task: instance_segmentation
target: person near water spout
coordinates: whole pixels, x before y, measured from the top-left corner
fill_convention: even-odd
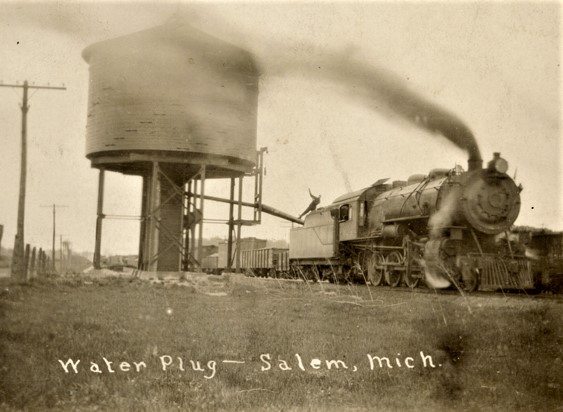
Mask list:
[[[313,200],[312,201],[307,208],[299,217],[299,219],[304,216],[308,213],[315,210],[320,203],[321,199],[321,195],[317,196],[314,196],[309,189],[309,193],[311,197]]]

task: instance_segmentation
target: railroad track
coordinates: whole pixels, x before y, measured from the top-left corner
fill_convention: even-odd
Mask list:
[[[563,298],[562,294],[545,293],[525,290],[493,290],[489,291],[477,291],[469,293],[463,292],[464,295],[470,297],[502,297],[534,299],[552,299],[557,300]],[[398,287],[394,288],[389,286],[380,286],[376,287],[368,286],[374,290],[380,290],[388,292],[411,293],[433,294],[446,296],[461,295],[460,291],[453,289],[431,289],[424,287],[419,287],[415,289],[412,289],[404,287]],[[338,285],[342,287],[346,285]]]
[[[503,297],[533,299],[559,300],[563,298],[563,294],[559,293],[548,293],[531,290],[520,290],[513,289],[509,290],[501,290],[477,291],[469,293],[463,291],[463,295],[470,297],[490,297],[494,298]],[[453,288],[443,289],[431,289],[423,286],[412,289],[407,287],[375,286],[369,286],[371,291],[393,292],[406,293],[413,293],[432,294],[446,296],[462,296],[459,290]],[[336,284],[325,281],[307,281],[312,284],[321,284],[332,288],[343,287],[348,288],[348,284]],[[281,281],[293,283],[304,283],[304,279],[266,278],[257,277],[256,279],[267,279],[273,281]],[[362,289],[367,286],[364,284],[353,284],[354,288]]]

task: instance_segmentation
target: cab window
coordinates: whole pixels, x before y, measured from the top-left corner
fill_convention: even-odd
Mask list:
[[[350,206],[347,204],[345,205],[340,206],[339,213],[339,221],[343,222],[344,221],[348,221],[350,218]]]

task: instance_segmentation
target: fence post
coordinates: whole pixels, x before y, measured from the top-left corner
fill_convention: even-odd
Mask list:
[[[41,247],[38,252],[37,261],[37,274],[38,276],[42,275],[42,265],[43,251]]]
[[[36,271],[38,276],[40,276],[42,273],[42,257],[43,251],[41,247],[38,252],[37,259],[37,267]]]
[[[46,252],[44,249],[42,252],[41,273],[41,274],[43,277],[46,273],[47,262],[46,261]]]
[[[29,278],[28,273],[30,254],[30,245],[26,243],[25,250],[23,266],[22,281],[27,282]]]
[[[31,247],[28,242],[25,246],[25,252],[23,266],[23,279],[26,283],[30,278],[29,273],[29,259],[31,256]]]
[[[33,247],[31,255],[31,260],[29,270],[29,276],[30,278],[35,276],[36,274],[36,247]]]

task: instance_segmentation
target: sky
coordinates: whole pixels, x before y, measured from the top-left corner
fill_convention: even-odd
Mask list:
[[[315,67],[361,62],[375,81],[388,79],[456,117],[472,131],[485,163],[498,151],[509,162],[509,173],[523,186],[521,211],[516,224],[563,230],[561,111],[561,4],[557,2],[402,2],[300,2],[112,2],[50,1],[40,2],[0,2],[0,80],[5,84],[27,81],[40,85],[66,86],[67,90],[32,90],[28,118],[28,161],[25,234],[26,243],[50,249],[52,232],[52,203],[57,205],[57,237],[71,242],[74,251],[94,250],[98,173],[84,156],[88,90],[88,65],[81,56],[83,49],[93,43],[157,26],[176,15],[202,30],[252,52],[262,68],[258,106],[257,147],[268,147],[263,199],[266,204],[296,216],[310,203],[308,189],[323,196],[321,205],[327,205],[343,193],[367,187],[380,178],[402,179],[437,168],[467,167],[467,153],[443,137],[401,117],[382,101],[367,101],[361,83],[351,81],[346,70],[333,77]],[[3,247],[12,247],[16,229],[21,125],[21,88],[0,87],[0,183],[0,224],[4,225]],[[136,216],[140,215],[141,179],[107,172],[104,213]],[[139,233],[139,220],[105,220],[102,253],[137,253]],[[243,235],[272,239],[288,239],[291,223],[264,215],[262,225],[243,229]],[[226,224],[206,224],[205,235],[227,237]],[[227,218],[226,207],[207,205],[205,218]],[[228,197],[225,182],[214,182],[208,186],[208,194]],[[246,200],[253,194],[245,187]]]

